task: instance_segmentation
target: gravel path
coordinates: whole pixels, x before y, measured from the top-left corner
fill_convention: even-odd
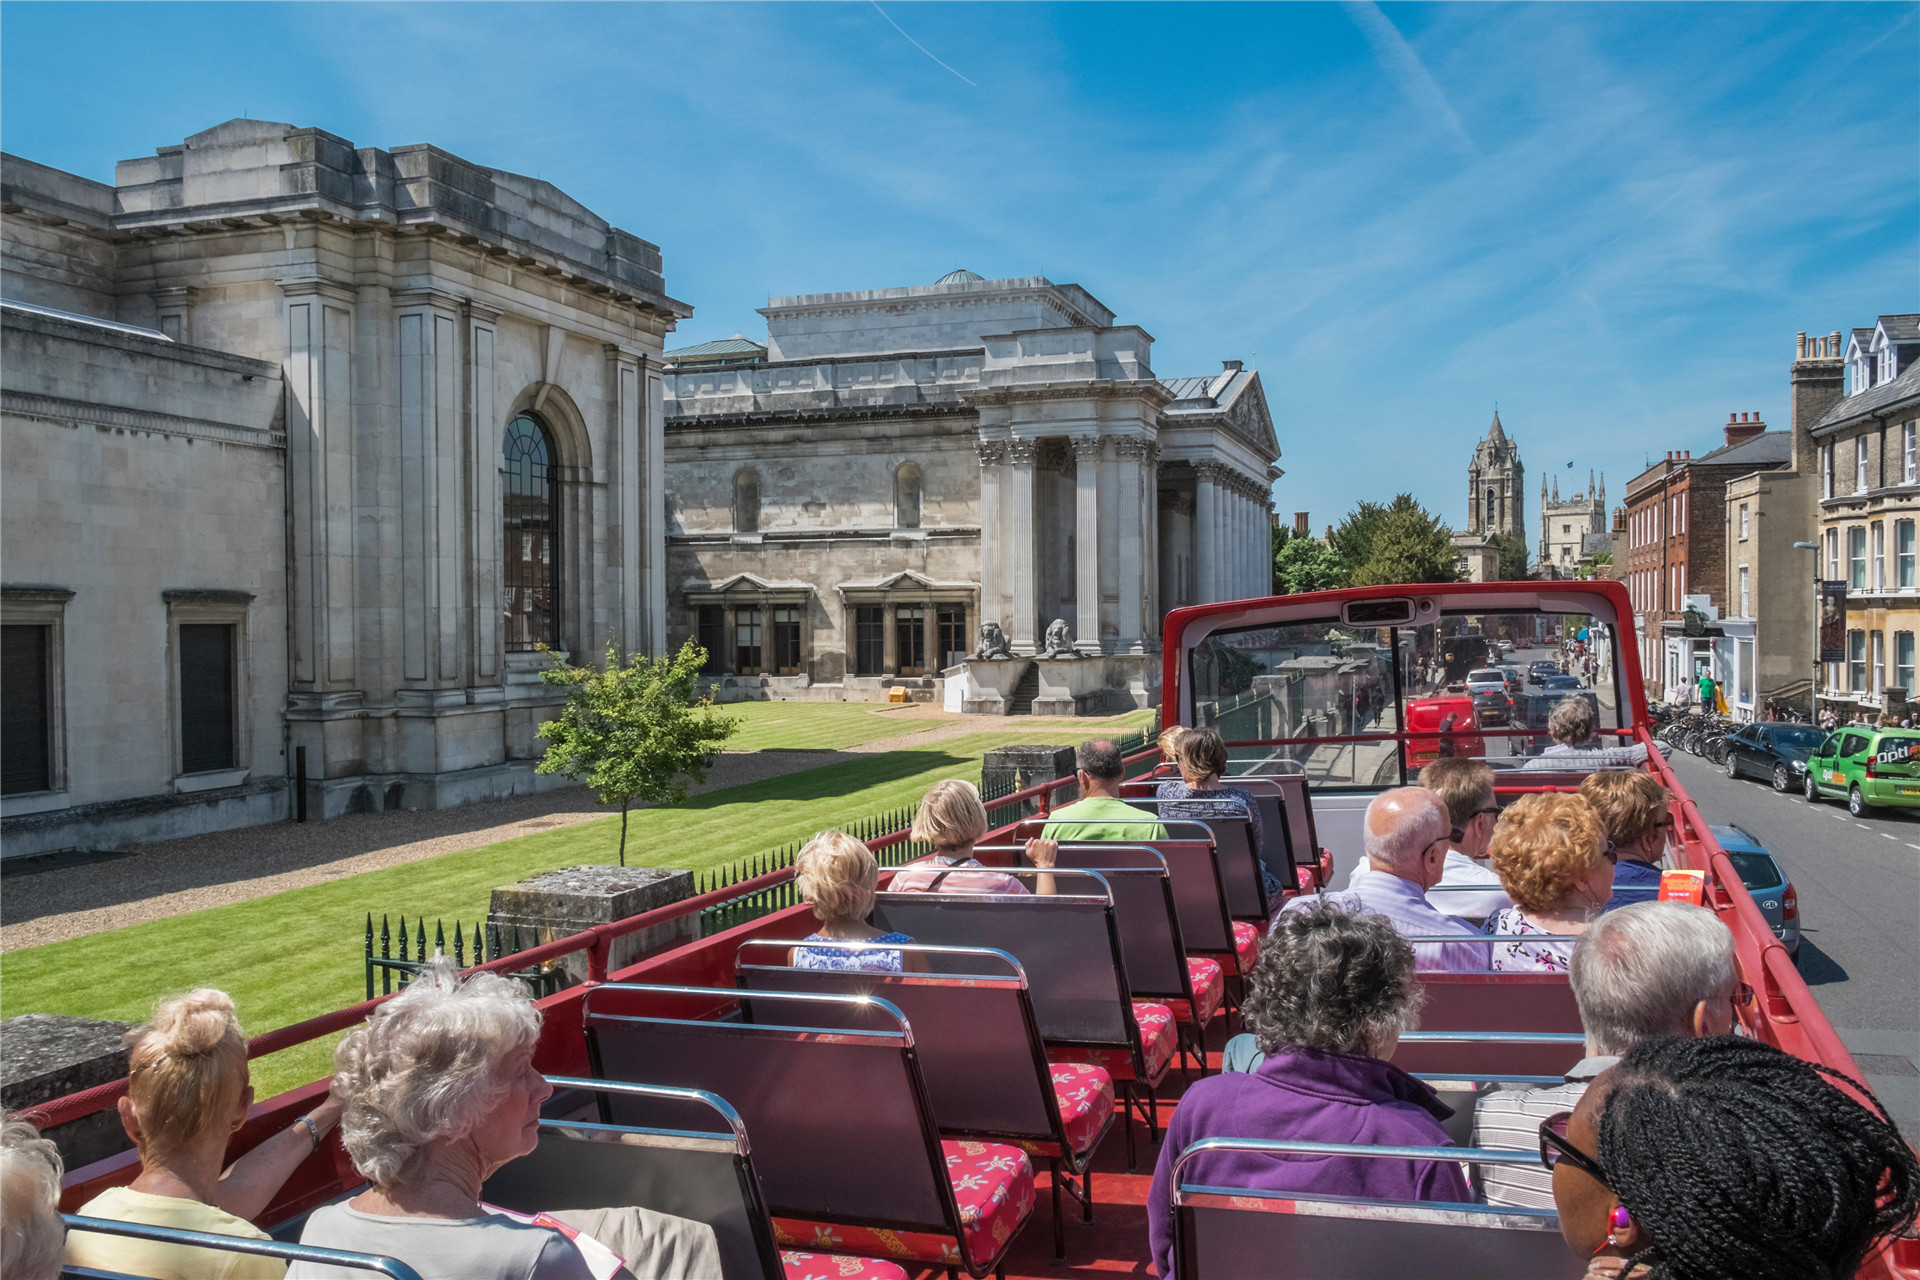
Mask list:
[[[0,952],[35,946],[268,895],[598,818],[618,810],[598,804],[584,787],[572,787],[449,809],[365,814],[306,824],[278,823],[133,846],[120,855],[84,865],[9,876],[0,885]],[[902,748],[998,729],[1006,722],[928,717],[926,727],[841,750],[769,750],[723,754],[693,795],[750,784]],[[1034,719],[1020,728],[1074,725],[1072,720]]]

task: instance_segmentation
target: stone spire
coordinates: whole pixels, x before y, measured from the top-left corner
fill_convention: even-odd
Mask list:
[[[1557,474],[1553,480],[1552,497],[1552,501],[1557,504],[1560,500],[1558,492]]]
[[[1595,497],[1595,472],[1590,468],[1589,477],[1589,484],[1587,492],[1587,496],[1590,501]]]
[[[1505,444],[1507,440],[1496,408],[1492,421],[1490,429],[1486,438],[1491,443]]]

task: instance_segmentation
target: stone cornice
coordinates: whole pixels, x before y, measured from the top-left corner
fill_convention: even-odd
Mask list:
[[[780,546],[784,544],[812,544],[838,541],[890,543],[896,534],[893,529],[840,529],[826,530],[786,530],[759,534],[761,548]],[[693,547],[730,547],[734,536],[728,531],[701,532],[668,534],[665,539],[670,545]],[[917,531],[931,541],[946,541],[976,539],[980,536],[980,527],[963,525],[926,528]]]
[[[1020,403],[1093,399],[1146,401],[1157,412],[1172,401],[1172,392],[1157,380],[1103,380],[1098,381],[1018,384],[964,389],[962,393],[965,402],[971,405],[1004,407]]]
[[[91,426],[101,430],[150,433],[175,438],[197,439],[257,448],[284,450],[287,442],[283,432],[220,424],[154,411],[127,409],[75,401],[52,396],[8,390],[0,394],[0,409],[6,416],[45,422],[51,425],[67,427]]]
[[[50,604],[63,605],[74,597],[75,591],[54,585],[22,584],[18,585],[0,585],[0,601],[18,604]]]
[[[893,418],[960,417],[971,419],[977,417],[967,407],[956,404],[913,404],[870,406],[835,406],[827,408],[767,411],[759,410],[719,414],[674,414],[670,406],[681,402],[669,400],[664,422],[668,432],[705,428],[774,424],[786,422],[799,423],[829,422],[834,420],[869,421]]]

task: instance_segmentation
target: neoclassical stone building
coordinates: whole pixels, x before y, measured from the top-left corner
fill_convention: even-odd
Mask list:
[[[608,644],[656,652],[666,641],[662,379],[663,337],[692,309],[665,294],[660,251],[539,180],[475,164],[428,145],[367,149],[318,129],[238,119],[119,165],[110,185],[9,156],[0,161],[5,357],[0,443],[4,443],[5,853],[116,844],[285,816],[302,802],[312,817],[370,808],[438,806],[535,787],[536,725],[550,714],[536,643],[594,656]]]
[[[769,299],[765,345],[742,337],[668,353],[665,393],[670,640],[699,637],[728,687],[747,696],[869,698],[904,680],[929,692],[938,674],[974,648],[982,621],[999,625],[1017,655],[1034,654],[1054,619],[1066,622],[1074,649],[1088,655],[1151,655],[1166,608],[1270,592],[1270,489],[1280,452],[1258,374],[1231,360],[1212,375],[1161,380],[1150,367],[1151,335],[1125,324],[1082,288],[1037,277],[990,280],[959,270],[931,285]]]

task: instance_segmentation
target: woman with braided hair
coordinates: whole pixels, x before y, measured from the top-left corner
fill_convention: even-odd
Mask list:
[[[1878,1103],[1865,1107],[1833,1082],[1846,1078],[1749,1038],[1720,1036],[1703,1039],[1655,1038],[1639,1042],[1589,1089],[1574,1112],[1553,1116],[1541,1125],[1542,1161],[1550,1168],[1563,1237],[1574,1250],[1594,1258],[1587,1276],[1653,1280],[1846,1280],[1883,1239],[1911,1228],[1920,1209],[1920,1163]]]

